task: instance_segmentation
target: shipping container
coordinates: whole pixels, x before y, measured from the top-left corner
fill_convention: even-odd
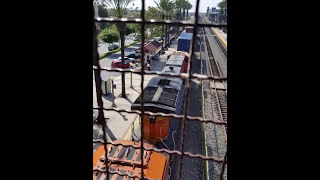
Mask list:
[[[189,53],[190,52],[191,44],[192,35],[194,34],[190,33],[183,33],[179,36],[178,40],[178,44],[177,51],[184,51]]]
[[[188,33],[193,33],[193,29],[195,29],[191,26],[185,28],[187,34]]]

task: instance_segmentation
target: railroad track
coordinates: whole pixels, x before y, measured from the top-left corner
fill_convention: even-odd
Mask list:
[[[211,94],[215,97],[214,100],[214,107],[215,112],[218,112],[216,116],[218,120],[227,122],[227,92],[226,83],[225,81],[221,81],[213,80],[212,83],[213,93]],[[210,66],[209,67],[208,75],[222,77],[222,73],[220,68],[218,64],[214,58],[212,50],[210,47],[210,44],[208,40],[207,35],[205,35],[205,50],[207,53],[207,58],[208,56]],[[227,136],[226,130],[227,132],[227,126],[225,129],[225,141],[227,141],[226,135]],[[206,32],[204,27],[201,31]],[[202,21],[204,21],[204,20],[201,16]],[[217,38],[216,35],[215,38]]]
[[[210,28],[211,35],[213,35],[215,40],[216,40],[217,43],[220,48],[225,56],[226,58],[227,56],[227,47],[223,45],[222,41],[218,38],[216,33]],[[200,16],[203,22],[207,23],[211,23],[207,21],[202,17],[202,16]]]
[[[226,86],[223,81],[212,80],[210,81],[204,81],[205,91],[208,99],[204,100],[207,102],[206,115],[203,115],[207,118],[212,118],[217,121],[223,121],[227,122],[227,99]],[[227,126],[220,126],[213,124],[207,124],[202,128],[204,128],[205,140],[204,144],[206,156],[223,157],[226,151],[227,133]],[[201,28],[202,35],[203,41],[202,40],[203,47],[202,51],[206,59],[207,75],[223,77],[223,74],[220,69],[219,65],[214,58],[213,53],[222,53],[220,52],[212,52],[209,41],[207,37],[209,31],[206,31],[205,28]],[[210,179],[220,179],[221,173],[221,169],[222,165],[218,163],[214,162],[206,162],[205,167],[207,175],[204,176],[205,180]],[[205,137],[211,137],[208,139]],[[210,149],[208,152],[208,148]]]

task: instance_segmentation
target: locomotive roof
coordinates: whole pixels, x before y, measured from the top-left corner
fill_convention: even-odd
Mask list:
[[[139,148],[127,147],[120,145],[115,145],[107,144],[108,157],[108,161],[109,162],[105,162],[105,152],[103,144],[96,150],[93,155],[93,169],[97,169],[101,171],[105,171],[106,163],[107,163],[109,167],[109,171],[113,172],[117,172],[123,174],[128,174],[132,176],[140,176],[141,168],[143,168],[146,177],[158,179],[163,179],[164,172],[168,164],[169,155],[165,153],[161,153],[144,150],[143,156]],[[106,174],[98,171],[94,171],[93,175],[94,179],[99,180],[105,179]],[[136,146],[140,146],[141,142],[136,142],[120,140],[117,140],[113,143],[119,143]],[[119,179],[125,176],[120,176],[117,174],[109,174],[109,178]],[[143,146],[146,148],[151,148],[154,146],[144,141]],[[141,158],[143,158],[143,166],[141,166]]]
[[[157,77],[153,77],[149,82],[144,90],[144,110],[147,111],[155,112],[174,113],[176,110],[176,101],[182,85],[182,80],[179,78],[171,78]],[[132,105],[131,109],[134,110],[140,110],[141,108],[141,94],[135,101]]]
[[[183,64],[185,57],[185,55],[181,54],[173,54],[173,56],[172,54],[166,63],[166,67],[167,65],[176,66],[180,66],[180,68]]]
[[[180,66],[181,67],[177,66],[173,66],[167,65],[163,68],[162,72],[171,73],[175,74],[179,74],[181,71],[182,67]],[[172,70],[169,68],[172,67]]]

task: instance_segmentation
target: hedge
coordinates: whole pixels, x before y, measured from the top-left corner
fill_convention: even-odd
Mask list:
[[[110,51],[106,53],[99,56],[99,59],[101,59],[109,55],[117,52],[120,51],[120,48],[118,48],[112,51]],[[130,44],[125,46],[126,47],[128,47],[139,42],[140,41],[134,41],[134,42]]]

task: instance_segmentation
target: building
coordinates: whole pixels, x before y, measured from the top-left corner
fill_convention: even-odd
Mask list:
[[[218,17],[217,19],[219,13],[217,9],[215,8],[217,7],[213,7],[211,8],[213,9],[209,10],[208,15],[209,20],[214,21],[212,22],[217,22],[218,21]]]

